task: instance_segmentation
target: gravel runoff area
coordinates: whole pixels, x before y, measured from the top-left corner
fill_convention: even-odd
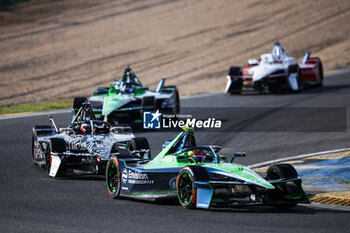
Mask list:
[[[321,57],[326,71],[332,70],[350,65],[350,26],[350,1],[342,0],[329,1],[325,0],[266,1],[250,0],[243,1],[181,0],[177,1],[163,0],[134,1],[126,0],[115,1],[111,0],[100,1],[93,0],[52,0],[37,4],[23,5],[0,13],[0,106],[30,102],[72,98],[76,96],[89,96],[96,87],[109,85],[116,76],[120,77],[125,67],[130,63],[145,85],[155,88],[161,76],[168,76],[168,85],[177,85],[182,96],[205,92],[216,92],[224,90],[228,68],[233,65],[245,66],[248,58],[257,58],[262,54],[270,51],[275,41],[279,39],[288,51],[300,61],[304,53],[311,50],[314,55]]]

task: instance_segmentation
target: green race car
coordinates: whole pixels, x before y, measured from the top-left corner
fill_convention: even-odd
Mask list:
[[[248,168],[239,164],[233,163],[234,157],[245,156],[245,153],[235,153],[229,163],[225,157],[218,154],[222,148],[218,146],[196,146],[193,129],[187,127],[185,130],[164,144],[164,148],[153,160],[144,160],[135,158],[125,149],[120,146],[115,155],[107,163],[106,174],[107,190],[114,199],[121,196],[139,199],[152,200],[163,198],[177,198],[182,206],[186,208],[208,208],[212,206],[261,205],[269,205],[279,208],[289,208],[301,203],[310,203],[301,186],[302,181],[293,166],[289,164],[279,164],[270,166],[264,178]]]
[[[174,115],[178,114],[180,110],[180,99],[178,90],[176,86],[164,86],[165,78],[161,79],[156,90],[150,90],[144,86],[129,66],[125,70],[120,82],[117,80],[108,87],[101,87],[96,89],[90,98],[80,97],[75,97],[73,103],[73,118],[84,102],[90,102],[95,115],[99,119],[104,120],[112,124],[121,123],[131,124],[136,123],[142,123],[143,115],[143,111],[154,111],[158,110],[163,113]]]

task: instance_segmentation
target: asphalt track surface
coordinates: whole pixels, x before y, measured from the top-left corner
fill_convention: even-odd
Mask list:
[[[0,120],[0,148],[1,152],[0,173],[0,232],[231,232],[347,232],[350,228],[350,212],[325,208],[313,205],[300,205],[285,212],[268,207],[198,210],[185,210],[175,201],[170,203],[137,201],[126,199],[114,200],[110,198],[107,192],[104,178],[92,177],[49,178],[43,169],[33,166],[31,162],[31,149],[30,138],[32,125],[49,123],[46,115]],[[231,132],[215,132],[198,131],[197,135],[197,144],[218,144],[224,148],[223,152],[227,155],[235,151],[246,151],[248,156],[237,161],[246,165],[301,154],[347,147],[350,146],[350,133],[348,126],[337,132],[291,132],[290,128],[283,128],[287,118],[275,118],[271,112],[263,113],[259,112],[259,115],[251,117],[248,122],[239,115],[231,117],[236,122],[246,126],[236,128]],[[237,95],[231,96],[219,93],[182,99],[182,107],[230,107],[243,108],[268,107],[283,111],[284,107],[307,108],[346,108],[346,122],[349,122],[350,72],[343,72],[326,77],[323,88],[312,88],[298,94]],[[136,135],[148,137],[154,155],[158,152],[162,143],[175,132],[136,132]],[[53,115],[60,127],[66,126],[71,116],[67,112]],[[256,130],[249,131],[249,126],[263,120],[264,125],[271,123],[260,132]],[[328,119],[320,119],[327,123]],[[270,130],[280,127],[277,131]]]

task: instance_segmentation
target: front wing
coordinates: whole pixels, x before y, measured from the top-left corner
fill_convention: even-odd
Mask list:
[[[221,207],[237,206],[260,205],[276,205],[281,204],[304,203],[310,203],[310,202],[302,187],[302,181],[298,176],[297,178],[289,179],[272,180],[268,181],[276,188],[268,190],[248,183],[244,184],[239,182],[219,181],[195,182],[197,189],[197,197],[196,208],[208,208],[212,206]]]

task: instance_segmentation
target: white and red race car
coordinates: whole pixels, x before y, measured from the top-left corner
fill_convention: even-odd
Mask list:
[[[270,92],[279,91],[286,89],[295,92],[301,92],[306,85],[315,85],[322,86],[323,76],[323,68],[320,58],[316,57],[310,57],[311,52],[306,53],[302,63],[296,63],[293,57],[291,57],[287,51],[283,48],[281,44],[277,41],[274,46],[271,53],[261,55],[261,60],[253,59],[249,59],[248,64],[245,68],[237,67],[230,67],[227,77],[227,84],[225,90],[226,93],[232,94],[252,91],[265,92],[272,91]]]

